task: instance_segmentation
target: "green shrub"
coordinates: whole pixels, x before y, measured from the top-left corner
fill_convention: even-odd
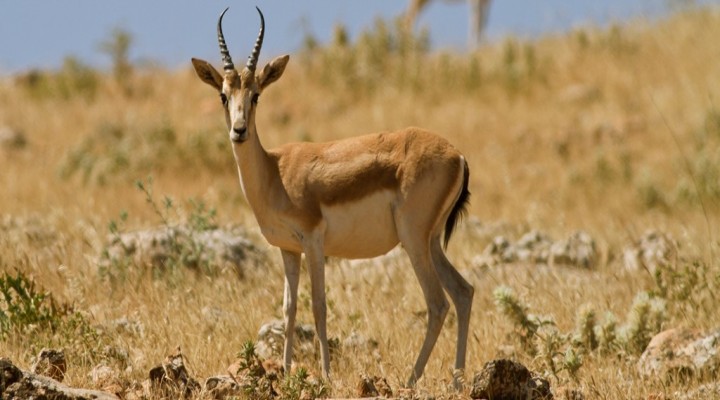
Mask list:
[[[0,277],[0,293],[2,297],[0,301],[0,335],[6,334],[12,330],[23,331],[32,327],[42,330],[55,331],[61,324],[63,319],[71,313],[69,309],[59,306],[50,294],[37,288],[35,282],[19,271],[12,275],[5,271]]]
[[[71,350],[75,350],[80,363],[92,363],[100,354],[104,342],[100,340],[100,336],[83,314],[76,311],[70,305],[57,302],[51,293],[45,291],[38,287],[33,280],[20,271],[11,274],[6,271],[0,276],[0,340],[7,339],[9,334],[14,334],[15,340],[28,340],[36,345],[65,347]]]

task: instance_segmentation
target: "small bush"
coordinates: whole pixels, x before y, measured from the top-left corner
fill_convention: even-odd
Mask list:
[[[14,276],[5,271],[0,277],[0,292],[3,296],[0,300],[0,335],[6,334],[12,330],[23,331],[32,327],[42,330],[54,331],[61,325],[63,318],[70,314],[69,310],[58,305],[50,294],[37,288],[35,282],[17,270]]]
[[[499,287],[493,292],[496,304],[500,312],[511,320],[515,328],[513,338],[517,339],[528,355],[542,362],[547,372],[555,376],[564,370],[574,381],[586,357],[639,355],[646,347],[652,337],[661,330],[666,319],[665,301],[644,292],[637,295],[628,314],[627,323],[619,330],[615,317],[611,314],[606,315],[603,325],[598,325],[594,309],[588,306],[581,307],[578,312],[575,332],[566,334],[558,330],[551,317],[540,318],[528,313],[528,306],[522,304],[509,287]]]
[[[631,354],[638,355],[643,352],[652,338],[656,333],[660,332],[662,325],[666,318],[665,311],[665,303],[660,299],[651,297],[649,293],[641,292],[635,298],[628,314],[628,320],[626,325],[623,330],[622,342],[627,352]]]
[[[75,311],[70,305],[57,302],[51,293],[44,291],[36,285],[34,281],[18,270],[14,275],[5,271],[0,277],[0,339],[5,339],[10,333],[21,334],[29,333],[28,337],[36,344],[61,346],[76,350],[81,362],[90,362],[100,354],[103,343],[98,333],[81,313]]]
[[[99,266],[100,275],[114,284],[123,283],[130,278],[143,279],[143,273],[133,275],[131,267],[140,265],[140,271],[147,269],[151,271],[154,278],[162,278],[173,284],[187,269],[209,276],[216,276],[220,271],[231,270],[243,276],[244,272],[237,263],[257,262],[256,251],[250,243],[229,243],[210,232],[218,229],[215,208],[207,206],[202,200],[189,199],[184,206],[178,206],[173,199],[167,196],[157,199],[153,191],[153,181],[150,177],[145,180],[136,182],[137,189],[143,194],[146,202],[159,221],[160,227],[132,234],[125,234],[127,217],[127,212],[121,212],[119,220],[113,220],[108,224],[109,236],[109,244],[102,250]]]

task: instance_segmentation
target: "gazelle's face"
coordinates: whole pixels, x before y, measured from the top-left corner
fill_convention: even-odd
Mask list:
[[[288,55],[281,56],[274,59],[256,74],[256,69],[264,34],[264,18],[258,7],[261,22],[261,26],[255,46],[246,66],[238,73],[229,54],[222,31],[222,19],[227,9],[220,15],[217,27],[219,48],[223,62],[224,75],[220,74],[212,65],[203,60],[193,58],[192,63],[197,75],[202,81],[216,89],[219,93],[224,109],[226,122],[232,143],[241,144],[256,134],[254,118],[259,97],[263,90],[282,76],[289,59]]]
[[[254,76],[250,71],[244,69],[240,75],[234,71],[227,72],[223,80],[220,96],[225,112],[225,117],[230,139],[234,143],[242,143],[248,139],[253,132],[255,126],[254,121],[256,108],[260,94],[260,89]]]

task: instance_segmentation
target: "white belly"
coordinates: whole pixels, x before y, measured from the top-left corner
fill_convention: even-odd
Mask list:
[[[394,193],[388,190],[382,190],[356,201],[330,206],[321,206],[322,214],[326,224],[326,228],[324,248],[325,255],[346,258],[366,258],[375,257],[386,253],[398,244],[398,240],[392,209],[395,198]]]

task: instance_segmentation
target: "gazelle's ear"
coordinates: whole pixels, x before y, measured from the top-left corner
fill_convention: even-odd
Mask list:
[[[276,58],[266,65],[258,76],[258,84],[261,90],[263,90],[272,83],[279,79],[282,75],[286,67],[289,60],[289,55],[284,55]]]
[[[216,90],[221,91],[222,89],[223,78],[217,70],[209,63],[203,60],[199,59],[192,58],[192,63],[195,70],[198,76],[202,81],[216,89]]]

